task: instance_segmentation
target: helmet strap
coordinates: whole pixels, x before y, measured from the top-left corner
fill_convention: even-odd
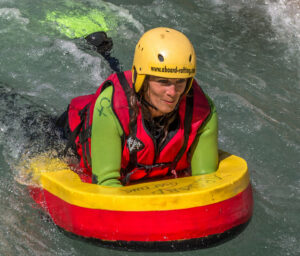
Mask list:
[[[156,107],[152,104],[147,101],[142,97],[141,98],[141,103],[156,110],[158,110],[157,107]]]
[[[153,108],[154,110],[158,110],[157,107],[156,107],[152,104],[146,100],[144,98],[141,93],[142,89],[139,93],[134,90],[138,99],[139,100],[141,104],[145,105],[145,106]],[[134,83],[136,80],[137,73],[135,67],[134,68],[134,76],[135,80]]]
[[[132,80],[133,87],[135,92],[137,93],[135,85],[137,80],[137,74],[138,76],[136,69],[135,65],[134,67],[133,65],[133,82]]]

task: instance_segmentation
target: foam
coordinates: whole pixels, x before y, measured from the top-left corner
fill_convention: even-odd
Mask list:
[[[228,6],[230,10],[236,13],[239,13],[241,9],[247,8],[248,9],[254,8],[262,11],[262,13],[265,13],[265,20],[269,19],[271,24],[272,30],[277,34],[273,40],[280,41],[289,45],[289,50],[292,55],[297,51],[300,51],[300,4],[299,0],[247,0],[243,1],[227,0],[213,0],[212,3],[216,6],[220,6],[224,5]]]
[[[266,9],[271,19],[273,27],[280,37],[281,40],[287,40],[291,43],[295,45],[300,51],[300,4],[298,0],[282,0],[274,1],[266,0]]]
[[[9,21],[14,20],[15,20],[22,24],[26,24],[25,25],[29,24],[29,19],[22,17],[20,10],[16,8],[1,8],[0,11],[0,17],[5,19]]]
[[[113,4],[109,3],[107,3],[109,7],[113,12],[117,12],[116,15],[117,17],[125,19],[125,21],[126,21],[131,24],[142,34],[143,34],[145,30],[143,25],[138,20],[134,19],[134,18],[127,9],[120,7],[117,6]]]

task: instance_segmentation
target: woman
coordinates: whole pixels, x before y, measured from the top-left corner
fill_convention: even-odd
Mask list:
[[[68,113],[69,126],[72,132],[70,142],[75,141],[77,151],[81,159],[81,166],[92,171],[93,183],[115,187],[129,184],[134,181],[146,180],[156,178],[172,177],[210,173],[216,171],[218,163],[217,130],[217,116],[213,104],[203,92],[194,79],[196,66],[196,58],[194,49],[188,38],[180,32],[169,28],[155,28],[145,33],[138,42],[135,51],[132,70],[121,73],[113,74],[101,85],[95,94],[78,97],[72,100],[69,106]]]

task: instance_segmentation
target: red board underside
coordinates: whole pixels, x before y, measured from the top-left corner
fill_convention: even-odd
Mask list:
[[[222,233],[241,224],[245,223],[251,218],[253,209],[253,202],[251,184],[246,189],[234,197],[218,203],[199,207],[177,210],[155,211],[114,211],[84,208],[69,204],[45,190],[44,197],[47,205],[47,209],[55,224],[68,231],[77,235],[85,237],[111,241],[140,241],[144,242],[163,241],[172,241],[177,240],[199,238]]]

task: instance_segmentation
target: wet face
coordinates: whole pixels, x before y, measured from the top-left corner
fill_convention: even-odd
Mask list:
[[[144,95],[146,100],[157,108],[157,110],[150,108],[150,110],[152,117],[162,116],[173,111],[175,108],[181,96],[185,90],[187,82],[187,79],[180,79],[176,78],[174,79],[158,77],[154,76],[150,76],[148,80],[148,87]]]

